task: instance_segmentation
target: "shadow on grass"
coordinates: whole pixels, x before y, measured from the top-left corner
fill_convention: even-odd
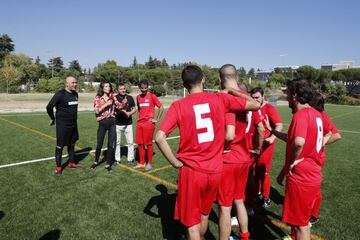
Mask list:
[[[0,221],[5,215],[6,214],[2,211],[0,211]]]
[[[78,164],[79,163],[87,157],[92,149],[91,147],[85,147],[87,148],[83,148],[79,150],[75,151],[75,155],[74,162]],[[69,162],[68,160],[62,164],[62,168],[65,168]],[[66,152],[66,147],[64,148],[65,150]]]
[[[155,187],[160,193],[160,195],[152,197],[148,202],[144,209],[144,213],[152,217],[156,218],[160,218],[162,227],[162,231],[163,239],[167,239],[171,240],[180,239],[183,234],[185,234],[185,229],[179,221],[174,220],[175,203],[176,199],[176,193],[168,194],[168,188],[162,184],[160,184]],[[152,210],[156,206],[158,210],[156,213]]]
[[[47,233],[38,239],[41,240],[58,240],[60,237],[61,231],[58,229],[54,229],[56,230],[53,230]]]

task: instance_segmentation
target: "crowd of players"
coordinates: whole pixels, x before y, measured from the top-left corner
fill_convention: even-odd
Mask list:
[[[227,64],[219,68],[220,93],[204,93],[205,75],[199,66],[191,65],[184,68],[182,75],[183,84],[190,94],[185,97],[172,103],[158,129],[155,140],[160,150],[171,165],[178,169],[178,189],[176,198],[174,218],[179,220],[187,229],[187,239],[203,239],[208,226],[208,218],[214,202],[219,203],[219,239],[229,239],[232,225],[231,210],[235,207],[236,216],[234,220],[239,225],[239,239],[251,239],[248,227],[248,215],[253,215],[254,198],[262,198],[262,207],[267,208],[270,204],[270,170],[277,137],[286,142],[286,154],[283,167],[276,181],[282,185],[285,177],[286,179],[282,221],[291,226],[291,239],[310,239],[310,225],[318,220],[318,214],[322,197],[320,188],[322,180],[321,172],[325,161],[325,145],[332,143],[341,138],[339,132],[324,110],[324,99],[321,94],[316,92],[308,81],[299,79],[287,82],[287,98],[293,117],[287,133],[282,132],[283,124],[277,109],[264,100],[264,91],[260,88],[254,88],[248,93],[245,85],[239,82],[235,65]],[[98,123],[97,142],[95,160],[91,168],[97,168],[106,131],[108,135],[108,142],[105,168],[111,172],[113,163],[120,162],[120,154],[121,132],[125,133],[128,149],[128,165],[147,171],[152,169],[153,147],[152,143],[155,125],[162,116],[163,106],[155,95],[149,92],[149,84],[146,80],[139,83],[140,94],[136,98],[136,104],[132,97],[126,94],[125,84],[117,83],[118,94],[114,95],[110,82],[105,81],[100,84],[99,90],[94,100],[94,109]],[[77,168],[74,158],[74,144],[78,140],[77,115],[78,95],[76,91],[76,79],[68,76],[65,88],[54,95],[46,108],[51,120],[51,125],[56,124],[57,141],[55,151],[56,173],[59,177],[62,173],[61,157],[64,146],[68,147],[69,158],[68,167]],[[179,129],[180,139],[178,151],[174,154],[165,138],[177,128]],[[132,115],[138,111],[135,141],[138,145],[139,163],[134,166],[134,150],[132,124]],[[155,115],[155,107],[160,108]],[[56,110],[56,117],[53,111],[55,106]]]

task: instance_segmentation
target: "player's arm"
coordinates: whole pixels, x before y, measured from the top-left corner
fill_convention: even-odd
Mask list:
[[[183,163],[177,159],[173,152],[172,151],[166,139],[166,133],[161,130],[159,130],[156,135],[155,140],[155,141],[157,144],[157,145],[163,154],[172,166],[176,168],[179,168],[183,166]]]
[[[155,119],[152,119],[153,122],[157,122],[160,121],[161,115],[162,117],[163,109],[164,111],[163,105],[160,105],[160,106],[157,112]]]
[[[233,125],[226,125],[225,130],[225,149],[229,144],[230,146],[230,144],[234,138],[235,134],[235,126]]]
[[[254,148],[253,150],[255,154],[260,154],[261,152],[262,146],[264,141],[265,129],[262,123],[260,121],[260,123],[256,125],[256,129],[255,138]]]
[[[302,137],[295,137],[291,144],[289,156],[289,162],[286,162],[284,166],[280,172],[277,178],[277,182],[281,185],[283,185],[283,181],[286,174],[291,174],[291,170],[298,164],[304,160],[304,158],[298,159],[299,156],[302,150],[305,143],[305,139]]]
[[[333,143],[341,139],[342,138],[339,132],[331,134],[331,136],[327,142],[326,141],[326,145],[332,144]]]
[[[277,136],[273,133],[266,139],[265,140],[268,144],[272,144],[275,140]],[[283,123],[276,123],[275,126],[274,131],[278,132],[282,132],[283,127]]]
[[[247,101],[246,100],[245,110],[250,111],[257,111],[260,107],[260,103],[257,102],[248,95],[241,92],[235,89],[232,88],[228,90],[228,94],[229,93],[234,96],[239,97],[245,98]]]
[[[266,128],[270,131],[272,135],[274,135],[278,138],[286,142],[287,140],[287,133],[281,132],[276,130],[276,127],[273,129],[270,124],[268,116],[266,116],[265,120],[265,124]],[[281,130],[283,127],[282,122],[281,124]]]
[[[59,100],[59,95],[60,94],[56,93],[49,102],[46,108],[47,112],[48,115],[51,120],[49,125],[51,126],[55,124],[55,119],[54,110],[53,110],[56,105],[58,104]]]

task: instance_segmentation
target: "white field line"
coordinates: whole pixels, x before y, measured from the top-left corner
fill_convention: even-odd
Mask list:
[[[3,168],[11,167],[21,165],[33,163],[45,161],[50,160],[52,160],[56,157],[46,157],[48,158],[44,158],[38,159],[25,161],[14,163],[2,165],[0,165],[0,169]],[[86,151],[75,153],[75,155],[82,155],[90,153],[95,152],[95,150],[90,150],[92,151]],[[180,138],[179,136],[175,136],[173,137],[168,137],[167,140],[171,140],[173,139]],[[62,155],[62,158],[65,158],[69,155]],[[129,146],[127,144],[125,145],[121,145],[121,147],[125,146]],[[102,151],[107,150],[107,148],[103,148]],[[153,142],[155,142],[154,139]],[[136,145],[138,144],[133,144]]]

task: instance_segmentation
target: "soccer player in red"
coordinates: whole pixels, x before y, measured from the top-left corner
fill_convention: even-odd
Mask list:
[[[231,232],[231,212],[233,201],[236,207],[236,213],[240,229],[239,238],[245,240],[249,239],[250,235],[248,231],[248,217],[244,203],[245,195],[245,189],[248,176],[248,172],[250,161],[250,154],[248,148],[246,135],[247,119],[247,111],[234,113],[230,112],[225,114],[226,136],[226,140],[231,142],[226,147],[223,154],[223,168],[217,201],[220,205],[219,214],[219,230],[220,240],[228,240]],[[250,101],[251,98],[248,93],[240,89],[238,85],[238,79],[236,67],[230,64],[224,64],[219,71],[221,88],[229,90],[233,89],[243,93]]]
[[[321,113],[323,121],[324,127],[325,129],[326,125],[330,132],[330,134],[324,135],[324,141],[327,145],[335,142],[341,139],[341,136],[338,129],[336,127],[329,116],[325,113],[324,108],[325,101],[323,97],[319,92],[315,93],[310,104],[314,108]],[[312,215],[310,221],[311,224],[316,224],[319,220],[319,212],[321,204],[322,198],[321,190],[316,200]],[[325,150],[325,146],[324,146],[321,152],[321,161],[322,167],[324,164],[326,159]]]
[[[270,169],[271,165],[276,142],[276,136],[272,134],[267,130],[265,132],[264,141],[260,155],[257,159],[255,169],[255,177],[258,188],[258,196],[263,195],[263,207],[265,208],[269,207],[270,203],[270,197],[269,199],[271,183],[270,178]],[[275,128],[275,130],[281,132],[283,128],[283,125],[279,114],[275,107],[270,104],[264,100],[264,93],[263,89],[257,87],[252,89],[250,93],[253,98],[262,105],[258,112],[260,116],[262,121],[263,121],[268,117],[272,128]]]
[[[141,92],[136,98],[138,111],[138,116],[136,130],[136,142],[138,145],[138,149],[139,153],[140,163],[133,168],[144,168],[145,171],[148,171],[152,169],[153,146],[152,144],[153,134],[155,130],[155,123],[159,121],[161,116],[163,112],[163,107],[157,97],[152,93],[148,92],[149,84],[147,80],[142,80],[139,84],[139,88]],[[148,161],[147,166],[145,163],[145,146],[147,150],[147,157]],[[159,109],[155,118],[155,106],[159,108]]]
[[[215,94],[203,92],[203,87],[205,80],[202,70],[198,66],[192,65],[188,65],[182,72],[183,85],[188,89],[190,94],[184,98],[173,103],[168,110],[156,136],[156,141],[163,154],[172,165],[176,168],[180,168],[178,175],[178,191],[176,200],[175,215],[175,219],[179,219],[182,224],[187,227],[188,240],[198,240],[203,239],[208,226],[208,217],[213,203],[216,198],[220,181],[223,164],[222,161],[222,154],[224,146],[225,118],[225,113],[229,111],[258,110],[259,104],[254,101],[244,99],[245,95],[237,91],[228,91],[232,94],[239,97],[230,96],[230,94],[222,93]],[[178,152],[175,156],[166,140],[166,136],[170,134],[177,127],[179,128],[180,138],[180,142]]]
[[[286,141],[286,158],[285,163],[277,179],[278,183],[282,185],[285,175],[286,179],[285,195],[282,220],[291,226],[291,235],[292,239],[310,240],[310,229],[309,220],[311,216],[317,196],[320,191],[320,187],[322,179],[321,164],[321,151],[323,144],[324,133],[328,131],[323,124],[322,118],[321,114],[309,105],[313,95],[313,91],[309,83],[304,80],[294,80],[287,83],[287,97],[289,106],[294,114],[287,134],[279,132],[274,129],[267,123],[267,127],[271,132],[281,139]]]

